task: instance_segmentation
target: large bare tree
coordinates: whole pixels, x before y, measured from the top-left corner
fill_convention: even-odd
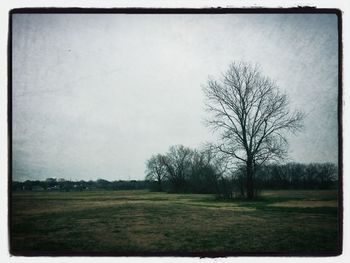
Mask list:
[[[211,113],[211,117],[207,122],[215,131],[219,131],[221,141],[217,148],[222,152],[232,157],[236,160],[243,163],[245,167],[246,181],[246,197],[251,200],[255,195],[254,186],[254,175],[257,167],[267,161],[272,160],[278,160],[284,157],[287,152],[287,144],[285,132],[290,132],[294,133],[302,127],[303,113],[300,111],[291,111],[289,108],[289,102],[286,95],[280,92],[275,82],[269,78],[262,75],[258,66],[254,66],[244,62],[232,63],[219,80],[209,79],[207,85],[203,87],[207,100],[207,110]]]

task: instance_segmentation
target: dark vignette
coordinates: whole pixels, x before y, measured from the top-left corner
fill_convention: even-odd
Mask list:
[[[301,6],[289,8],[223,8],[219,7],[215,8],[118,8],[47,8],[19,8],[10,10],[9,15],[8,46],[7,45],[8,79],[8,102],[7,110],[8,132],[8,235],[9,253],[13,256],[84,256],[98,257],[105,256],[109,257],[122,256],[129,256],[133,257],[140,256],[155,256],[162,257],[166,256],[187,257],[207,257],[211,258],[235,256],[278,256],[321,257],[338,256],[342,254],[343,250],[343,135],[342,131],[343,127],[343,109],[342,105],[343,99],[343,94],[342,90],[343,82],[342,77],[343,73],[342,12],[340,9],[325,8],[319,9],[315,7]],[[78,252],[74,253],[70,252],[26,251],[13,250],[11,233],[13,227],[11,221],[12,210],[11,206],[12,200],[12,192],[11,188],[12,178],[12,79],[12,22],[13,14],[258,14],[336,14],[338,21],[338,116],[338,201],[338,217],[339,221],[338,226],[339,235],[338,242],[338,250],[334,252],[328,252],[310,253],[306,252],[284,253],[271,251],[236,253],[231,251],[225,252],[186,252],[168,253],[154,252],[147,253],[143,252],[121,253],[116,252],[112,253]]]

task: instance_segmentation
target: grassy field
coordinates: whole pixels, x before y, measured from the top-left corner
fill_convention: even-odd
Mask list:
[[[91,252],[128,254],[139,253],[162,253],[169,254],[202,252],[206,253],[251,253],[272,252],[293,254],[338,253],[338,235],[337,192],[333,190],[323,191],[265,191],[259,201],[218,201],[211,195],[177,194],[156,193],[144,191],[52,192],[12,193],[12,216],[11,247],[14,254],[34,252],[38,254],[45,253],[62,254]]]

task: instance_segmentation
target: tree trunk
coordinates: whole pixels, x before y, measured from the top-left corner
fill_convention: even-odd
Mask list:
[[[247,198],[248,200],[252,200],[254,197],[254,190],[253,173],[253,163],[251,159],[248,159],[247,163],[246,164],[246,180]]]
[[[158,180],[158,191],[160,191],[161,193],[162,189],[161,180]]]

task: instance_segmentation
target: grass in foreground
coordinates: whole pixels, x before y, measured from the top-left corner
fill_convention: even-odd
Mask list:
[[[242,201],[217,201],[210,195],[178,194],[157,193],[145,191],[98,191],[94,192],[74,192],[64,193],[58,192],[14,193],[12,199],[12,252],[19,252],[83,253],[93,252],[108,253],[127,253],[158,252],[162,253],[201,252],[242,253],[259,252],[300,253],[334,253],[338,252],[338,224],[336,191],[270,191],[263,193],[261,200],[252,202]]]

